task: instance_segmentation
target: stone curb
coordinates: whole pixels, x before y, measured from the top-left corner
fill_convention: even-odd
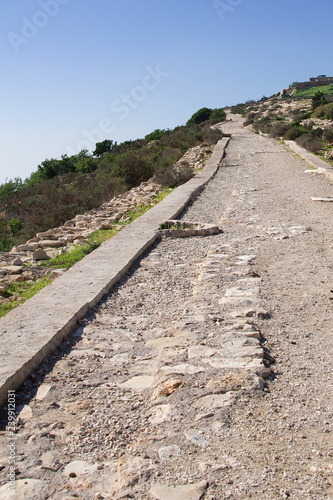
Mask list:
[[[115,283],[123,276],[140,255],[155,242],[160,225],[166,221],[177,217],[190,201],[194,199],[217,171],[222,157],[230,139],[224,137],[217,144],[211,157],[202,171],[185,184],[177,188],[161,202],[127,226],[120,232],[83,259],[61,276],[26,302],[13,310],[0,320],[0,406],[6,402],[8,390],[14,390],[20,386],[29,375],[49,354],[53,352],[79,320],[107,294]]]
[[[303,159],[309,164],[317,169],[317,173],[323,174],[328,180],[333,181],[333,168],[322,159],[309,152],[305,149],[301,147],[294,141],[285,141],[286,144]]]

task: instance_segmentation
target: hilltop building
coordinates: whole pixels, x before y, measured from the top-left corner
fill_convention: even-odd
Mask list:
[[[294,86],[287,89],[283,89],[280,94],[281,97],[289,95],[289,96],[293,94],[296,90],[301,90],[312,87],[323,86],[333,84],[333,77],[328,77],[325,75],[320,75],[316,77],[311,77],[308,82],[296,82]]]
[[[314,77],[310,78],[308,82],[298,82],[295,84],[295,88],[298,89],[303,89],[311,87],[319,86],[323,86],[331,84],[333,84],[333,77],[328,77],[325,75],[319,75],[318,77]]]

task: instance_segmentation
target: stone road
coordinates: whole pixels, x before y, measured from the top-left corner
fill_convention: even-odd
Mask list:
[[[330,197],[333,189],[326,180],[303,173],[307,165],[277,141],[261,137],[241,127],[241,119],[234,117],[223,128],[232,135],[223,166],[194,203],[182,215],[183,221],[215,224],[222,228],[220,234],[204,237],[164,239],[154,245],[133,267],[109,295],[72,333],[55,354],[47,359],[15,396],[22,407],[16,435],[16,493],[11,497],[8,491],[8,452],[0,456],[0,499],[119,499],[156,500],[243,499],[254,498],[271,500],[285,498],[304,500],[333,498],[331,328],[333,317],[331,297],[333,259],[331,219],[332,204],[311,203],[311,196]],[[5,449],[9,433],[3,431],[0,436],[1,451]]]

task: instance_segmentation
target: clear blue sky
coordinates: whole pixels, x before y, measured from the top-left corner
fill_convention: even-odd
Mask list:
[[[46,158],[59,158],[61,154],[73,154],[82,149],[93,150],[95,142],[108,138],[119,141],[141,137],[157,128],[172,128],[186,122],[191,115],[201,107],[221,107],[272,95],[294,81],[303,81],[319,74],[333,76],[332,57],[333,37],[331,25],[333,7],[332,0],[208,0],[11,0],[2,3],[0,23],[1,78],[0,165],[0,183],[18,176],[25,178]]]

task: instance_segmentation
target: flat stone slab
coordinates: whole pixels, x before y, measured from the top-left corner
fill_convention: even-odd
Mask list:
[[[121,388],[125,388],[134,390],[139,391],[146,389],[152,386],[155,380],[155,376],[136,376],[119,385]]]
[[[127,271],[140,255],[156,241],[158,228],[167,220],[174,220],[190,201],[195,198],[205,185],[216,172],[230,138],[223,138],[217,144],[211,157],[202,171],[185,184],[177,188],[156,206],[124,228],[117,234],[79,262],[52,283],[26,302],[13,310],[0,320],[0,405],[5,404],[7,397],[7,391],[17,389],[34,369],[58,346],[80,319],[106,295],[112,287]]]
[[[322,202],[333,202],[333,198],[323,197],[311,197],[312,202],[313,201]]]
[[[35,399],[40,401],[46,398],[46,397],[49,393],[52,387],[51,386],[51,385],[44,384],[39,387],[35,397]]]
[[[196,345],[188,348],[188,358],[190,359],[200,357],[208,357],[212,356],[218,352],[218,349],[202,345]]]
[[[19,418],[24,422],[28,421],[29,420],[33,417],[33,412],[30,406],[26,405],[22,405],[17,407],[17,413],[19,414]]]
[[[151,409],[151,415],[149,418],[149,422],[154,425],[158,425],[164,422],[169,421],[173,418],[178,416],[178,412],[177,411],[172,405],[168,404],[163,404],[156,406]]]
[[[43,489],[47,489],[46,483],[42,481],[34,479],[20,479],[15,481],[15,490],[13,491],[9,488],[10,484],[6,484],[0,487],[0,500],[25,500],[29,498],[37,498],[39,494],[41,494]]]
[[[176,445],[169,445],[171,446],[166,446],[159,449],[158,452],[158,453],[160,460],[167,460],[173,457],[179,456],[181,453],[181,452],[180,448]]]
[[[198,399],[194,405],[195,407],[209,409],[213,410],[227,406],[230,406],[231,402],[230,401],[230,393],[225,393],[227,394],[214,394],[205,396],[199,399]]]
[[[150,493],[154,499],[159,500],[199,500],[207,489],[209,484],[205,481],[199,483],[187,485],[179,486],[167,486],[160,484],[154,484],[151,488]]]
[[[64,469],[64,474],[70,476],[74,477],[79,476],[86,475],[90,474],[96,470],[97,470],[97,465],[92,465],[84,461],[73,461],[66,465]]]
[[[204,369],[190,364],[184,364],[186,363],[178,365],[172,366],[162,366],[160,370],[160,374],[163,376],[172,374],[193,375],[205,371]]]
[[[167,220],[161,227],[158,231],[158,236],[161,238],[178,238],[198,236],[208,236],[221,233],[222,231],[218,226],[210,224],[206,224],[198,222],[189,222],[177,220]]]

